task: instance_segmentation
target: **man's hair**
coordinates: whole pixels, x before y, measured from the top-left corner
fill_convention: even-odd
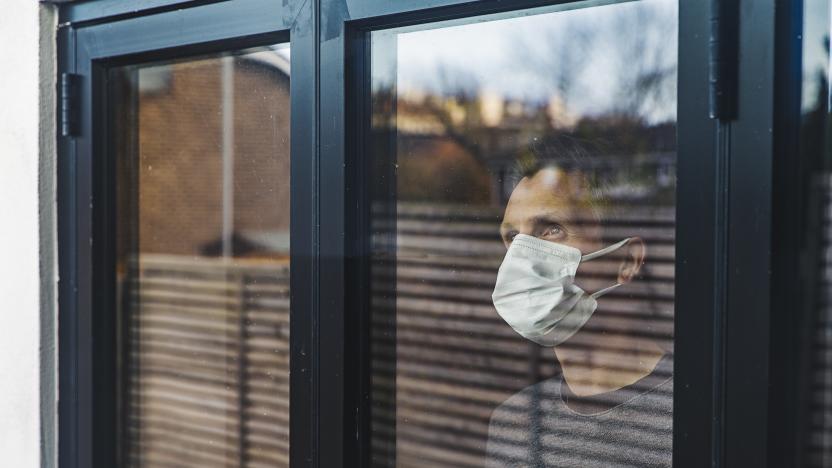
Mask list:
[[[527,150],[518,157],[515,170],[515,179],[518,184],[525,177],[531,178],[543,169],[554,168],[579,178],[586,189],[588,195],[587,200],[596,208],[601,208],[610,204],[610,198],[608,194],[610,183],[603,167],[600,166],[598,157],[601,152],[597,146],[568,135],[560,135],[542,140],[535,139],[529,146]]]

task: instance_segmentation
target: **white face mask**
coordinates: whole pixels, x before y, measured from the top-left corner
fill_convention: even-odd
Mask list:
[[[591,260],[615,251],[629,242],[630,238],[595,252],[582,256],[580,250],[566,245],[554,243],[519,233],[513,240],[500,267],[492,297],[497,312],[520,335],[543,346],[556,346],[566,341],[582,327],[596,310],[597,304],[596,299],[621,285],[616,284],[589,295],[573,283],[580,262]]]

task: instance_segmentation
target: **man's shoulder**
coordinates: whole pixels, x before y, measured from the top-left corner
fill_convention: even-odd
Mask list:
[[[528,385],[507,398],[494,409],[491,416],[492,424],[495,420],[506,419],[516,420],[528,418],[533,411],[538,411],[543,402],[552,402],[560,400],[560,390],[562,378],[559,374],[541,381]]]
[[[491,418],[491,424],[501,421],[511,421],[515,424],[524,420],[528,420],[531,415],[541,411],[549,418],[556,415],[562,411],[568,412],[561,396],[562,375],[557,375],[529,385],[507,398],[492,411]],[[623,413],[648,411],[653,412],[665,412],[672,411],[673,380],[672,375],[650,388],[635,388],[627,390],[625,401],[611,410]]]
[[[530,385],[512,395],[493,410],[489,423],[485,466],[492,468],[507,466],[543,466],[540,460],[550,460],[573,466],[591,467],[626,466],[666,467],[671,465],[672,445],[672,395],[673,381],[672,376],[646,391],[633,394],[624,402],[611,408],[594,413],[581,413],[566,405],[561,394],[561,377],[555,377]]]

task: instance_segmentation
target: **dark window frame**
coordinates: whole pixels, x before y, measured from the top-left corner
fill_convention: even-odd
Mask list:
[[[113,398],[107,391],[114,385],[114,323],[103,313],[113,256],[110,164],[101,156],[106,134],[106,96],[102,92],[106,67],[206,53],[292,40],[291,204],[291,364],[290,447],[292,467],[368,466],[369,420],[367,261],[367,200],[360,119],[346,119],[348,115],[366,115],[369,30],[568,2],[528,0],[408,0],[384,2],[371,0],[98,0],[63,5],[60,12],[59,73],[79,74],[80,134],[58,138],[59,288],[59,459],[62,467],[112,466]],[[681,0],[680,4],[679,57],[679,129],[675,343],[674,466],[765,466],[767,438],[776,434],[766,416],[771,404],[768,393],[770,330],[776,323],[770,305],[771,265],[774,163],[774,100],[775,2],[740,2],[740,77],[756,77],[741,84],[738,94],[739,118],[719,123],[707,118],[709,2]]]
[[[312,202],[309,190],[296,190],[296,186],[314,186],[315,180],[309,152],[314,148],[309,121],[308,100],[310,78],[302,76],[314,44],[307,28],[311,9],[259,0],[246,0],[220,3],[192,2],[200,5],[181,10],[161,8],[162,1],[146,2],[154,8],[125,17],[119,12],[112,16],[109,7],[122,8],[126,3],[102,2],[103,10],[94,9],[95,3],[83,3],[62,9],[62,17],[77,21],[64,24],[59,33],[59,72],[78,75],[79,132],[76,136],[59,138],[58,196],[59,212],[59,380],[61,391],[59,403],[59,463],[67,467],[116,466],[115,440],[116,324],[110,313],[114,254],[113,162],[104,157],[107,143],[106,83],[108,67],[184,57],[290,41],[300,51],[291,58],[299,81],[292,84],[292,158],[291,229],[293,255],[290,282],[300,285],[291,291],[292,307],[312,310],[314,295],[309,277],[313,274]],[[298,417],[291,417],[293,438],[290,456],[304,459],[312,450],[313,428],[308,426],[312,391],[311,353],[291,352],[291,386],[296,392],[291,411]],[[312,314],[296,314],[290,322],[293,349],[312,348]],[[105,17],[86,17],[87,12],[101,12]],[[182,2],[167,2],[169,7]]]

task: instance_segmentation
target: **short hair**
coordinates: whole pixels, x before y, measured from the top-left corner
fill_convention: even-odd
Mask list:
[[[611,182],[603,169],[598,163],[598,156],[602,153],[596,145],[569,135],[562,134],[544,139],[535,139],[528,146],[526,150],[517,157],[515,171],[515,185],[525,177],[531,178],[543,169],[553,168],[578,175],[584,184],[589,194],[588,200],[594,208],[598,209],[610,205],[611,199],[609,194]]]

